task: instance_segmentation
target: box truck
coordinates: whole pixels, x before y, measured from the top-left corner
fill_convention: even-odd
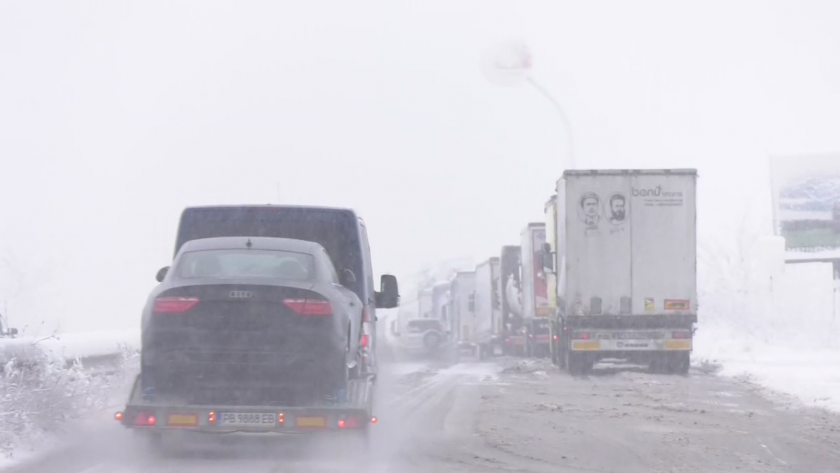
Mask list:
[[[475,322],[475,340],[478,346],[478,359],[494,355],[497,347],[501,349],[499,342],[502,333],[501,312],[501,303],[499,292],[500,266],[498,257],[494,257],[479,264],[475,269],[475,291],[474,304],[476,321]]]
[[[519,246],[505,246],[501,248],[500,265],[499,292],[501,296],[501,307],[502,311],[501,324],[501,331],[504,341],[504,347],[503,352],[508,355],[521,356],[525,355],[525,328],[523,323],[522,308],[520,258],[521,250]]]
[[[544,250],[554,250],[546,260],[554,269],[556,284],[556,311],[551,324],[551,348],[553,361],[573,373],[588,372],[599,359],[622,358],[650,364],[652,371],[688,373],[695,325],[697,318],[696,264],[696,186],[697,174],[695,170],[602,170],[598,171],[566,171],[557,184],[557,194],[554,200],[555,234]]]
[[[476,323],[477,319],[475,313],[475,272],[458,271],[450,284],[449,313],[453,329],[453,338],[456,342],[456,346],[459,353],[468,352],[474,356],[478,356],[476,338]]]
[[[542,223],[529,223],[521,233],[521,263],[523,320],[525,331],[525,350],[527,356],[549,356],[549,321],[550,310],[548,301],[547,282],[543,266],[546,226]]]

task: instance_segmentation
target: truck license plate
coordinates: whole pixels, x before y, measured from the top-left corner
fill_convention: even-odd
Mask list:
[[[251,426],[259,426],[274,425],[277,421],[277,416],[273,413],[221,413],[221,425],[228,425]]]

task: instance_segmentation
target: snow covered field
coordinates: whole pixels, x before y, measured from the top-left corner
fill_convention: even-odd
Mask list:
[[[720,375],[736,377],[744,377],[771,390],[788,396],[805,406],[820,407],[840,411],[840,317],[836,315],[835,292],[831,263],[780,264],[777,253],[759,245],[750,245],[749,253],[731,258],[713,258],[719,264],[701,266],[700,319],[695,348],[695,361],[709,361],[721,365]]]

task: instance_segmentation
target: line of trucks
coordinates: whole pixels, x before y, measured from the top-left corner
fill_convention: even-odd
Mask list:
[[[659,170],[569,170],[557,181],[556,192],[544,205],[544,222],[527,223],[521,232],[519,245],[508,245],[470,271],[456,272],[450,279],[419,290],[417,314],[401,311],[390,332],[403,348],[412,348],[431,354],[447,350],[470,353],[480,359],[499,354],[532,357],[550,357],[553,363],[573,374],[586,374],[601,359],[621,359],[648,365],[653,372],[688,373],[697,316],[696,263],[696,169],[665,169]]]
[[[223,434],[239,432],[289,434],[336,433],[353,454],[366,451],[369,428],[375,423],[374,396],[378,372],[377,309],[395,309],[401,304],[396,278],[384,274],[375,289],[367,227],[354,211],[347,209],[282,206],[220,206],[186,208],[179,223],[173,263],[157,272],[158,285],[150,295],[142,317],[141,368],[122,411],[115,416],[126,427],[147,432],[154,445],[167,447],[169,434],[191,432]],[[424,353],[471,353],[480,358],[502,354],[521,356],[546,356],[573,374],[585,374],[601,359],[622,358],[649,364],[657,372],[687,373],[697,315],[696,272],[696,170],[598,170],[565,172],[545,206],[545,221],[524,225],[519,245],[508,245],[470,271],[458,271],[449,279],[420,289],[414,317],[402,311],[390,330],[402,346]]]

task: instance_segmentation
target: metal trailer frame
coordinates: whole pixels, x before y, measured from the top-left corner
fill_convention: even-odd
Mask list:
[[[123,411],[117,413],[115,417],[124,427],[148,434],[156,444],[165,434],[175,432],[191,432],[205,434],[256,433],[291,434],[354,434],[355,438],[362,440],[367,449],[369,428],[378,421],[373,415],[375,376],[349,380],[346,398],[332,402],[327,401],[298,406],[262,406],[193,404],[174,399],[144,397],[141,387],[141,376],[137,375],[127,403]],[[229,425],[226,419],[234,419],[239,422]]]

